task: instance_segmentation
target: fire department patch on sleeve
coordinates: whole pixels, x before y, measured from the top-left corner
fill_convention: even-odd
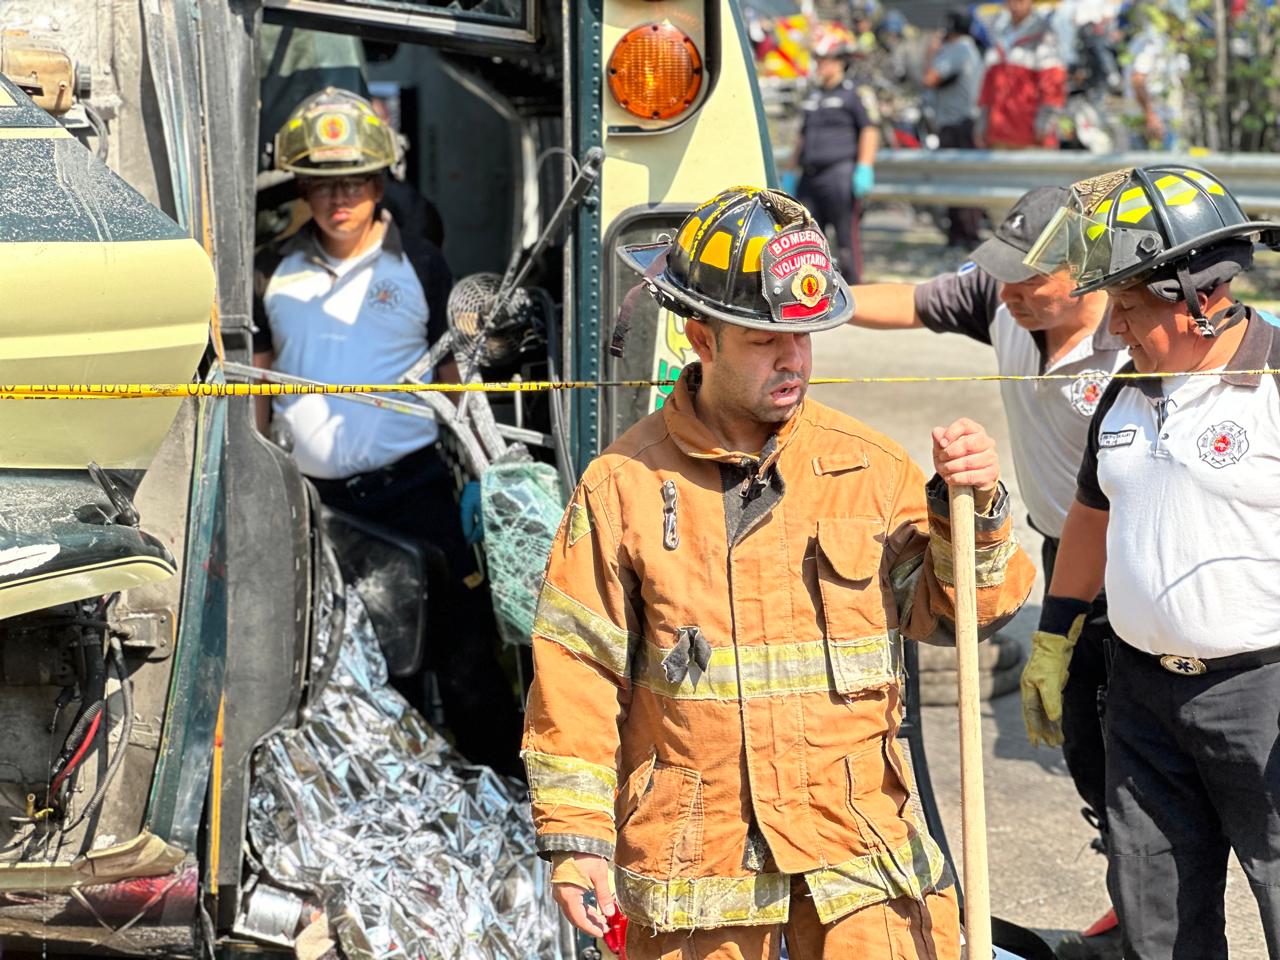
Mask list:
[[[1247,453],[1249,446],[1246,430],[1233,421],[1228,420],[1212,425],[1201,434],[1197,442],[1200,459],[1217,469],[1236,463]]]
[[[1091,417],[1095,412],[1110,379],[1109,373],[1101,370],[1089,370],[1083,372],[1072,382],[1070,392],[1070,402],[1073,409],[1082,416]]]

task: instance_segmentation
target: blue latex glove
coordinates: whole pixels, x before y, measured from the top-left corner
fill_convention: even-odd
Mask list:
[[[852,177],[851,187],[854,197],[860,199],[870,193],[875,183],[874,171],[873,166],[859,163],[855,167]]]
[[[467,482],[463,487],[460,498],[460,514],[461,524],[465,539],[468,544],[474,544],[480,542],[484,536],[481,496],[481,486],[479,481],[473,480]]]
[[[780,176],[780,184],[782,191],[796,197],[799,181],[799,175],[796,171],[790,170],[783,172]]]

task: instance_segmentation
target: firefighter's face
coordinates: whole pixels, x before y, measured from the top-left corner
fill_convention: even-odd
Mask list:
[[[384,186],[381,174],[364,174],[338,177],[311,177],[300,179],[299,189],[311,208],[316,225],[325,234],[335,239],[343,239],[359,235],[368,228],[373,220],[377,205],[383,197]]]
[[[693,321],[688,330],[690,339],[704,365],[704,379],[719,405],[732,415],[747,417],[759,423],[778,424],[790,419],[805,395],[812,367],[810,336],[806,334],[777,333],[724,324],[718,341],[705,324]]]
[[[1197,334],[1194,320],[1183,302],[1170,303],[1149,292],[1144,285],[1139,284],[1129,288],[1109,291],[1111,310],[1109,324],[1111,332],[1122,339],[1127,345],[1137,371],[1144,373],[1163,371],[1181,371],[1194,369],[1208,342]],[[1202,296],[1202,307],[1210,299]]]
[[[1081,319],[1082,310],[1086,307],[1085,298],[1073,298],[1069,295],[1075,284],[1067,271],[1062,270],[1050,275],[1036,274],[1020,283],[1002,283],[1000,296],[1017,323],[1026,330],[1041,331],[1072,325]]]

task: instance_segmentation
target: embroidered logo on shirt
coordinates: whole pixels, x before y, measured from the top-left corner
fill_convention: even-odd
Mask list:
[[[1201,434],[1197,442],[1201,459],[1216,469],[1238,462],[1248,450],[1249,446],[1245,430],[1235,422],[1228,420],[1212,425]]]
[[[1099,447],[1106,448],[1125,446],[1132,444],[1136,434],[1136,429],[1131,429],[1116,431],[1110,431],[1101,433],[1099,437]]]
[[[1103,370],[1089,370],[1081,373],[1072,383],[1070,394],[1070,401],[1074,410],[1085,417],[1092,417],[1111,377]]]
[[[393,309],[401,303],[402,295],[399,286],[391,280],[385,279],[372,284],[367,298],[368,306],[385,309]]]

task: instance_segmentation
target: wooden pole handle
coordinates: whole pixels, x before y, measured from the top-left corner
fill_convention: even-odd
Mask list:
[[[987,960],[992,957],[992,943],[983,769],[983,755],[979,682],[975,558],[974,491],[972,486],[953,486],[949,488],[954,581],[960,749],[964,900],[965,904],[964,919],[968,960]]]

